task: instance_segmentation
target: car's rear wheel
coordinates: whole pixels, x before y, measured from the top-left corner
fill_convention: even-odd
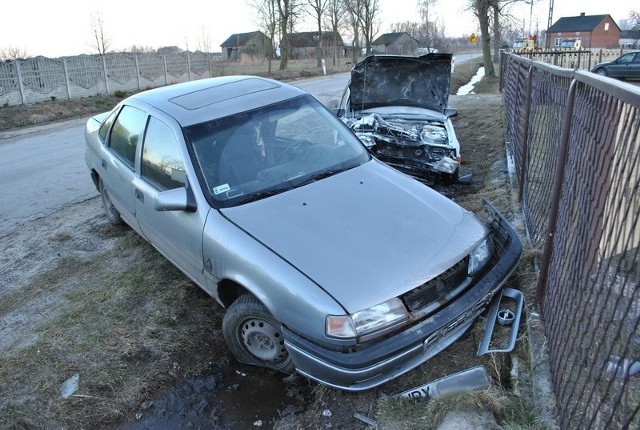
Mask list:
[[[602,68],[598,68],[595,72],[597,74],[603,76],[607,76],[607,74],[606,69]]]
[[[114,225],[118,225],[122,222],[121,215],[115,207],[112,202],[108,192],[102,180],[103,179],[99,179],[99,188],[101,196],[103,206],[107,217],[110,223]]]
[[[284,343],[284,338],[280,329],[280,323],[271,315],[263,304],[253,296],[248,293],[238,298],[227,310],[223,319],[223,334],[228,347],[240,362],[268,368],[286,373],[293,373],[295,369]]]

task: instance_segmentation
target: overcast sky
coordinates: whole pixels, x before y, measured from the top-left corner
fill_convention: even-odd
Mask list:
[[[215,53],[220,51],[220,46],[230,34],[249,32],[257,29],[255,13],[245,0],[187,0],[176,2],[163,2],[144,0],[61,0],[51,1],[37,0],[25,3],[14,1],[4,1],[0,34],[0,49],[12,48],[26,51],[28,56],[44,55],[49,57],[68,56],[92,53],[90,17],[93,12],[99,12],[103,18],[105,30],[111,41],[111,50],[127,50],[133,45],[155,48],[166,46],[178,46],[183,49],[196,50],[199,36],[208,33]],[[627,0],[554,0],[553,21],[563,16],[576,16],[583,12],[589,15],[610,14],[616,22],[627,18],[634,2]],[[468,0],[438,0],[432,14],[445,27],[447,36],[463,36],[478,31],[478,26],[471,12],[467,10]],[[418,20],[417,0],[380,0],[382,18],[380,34],[388,32],[393,23]],[[528,4],[513,10],[519,24],[528,32],[530,19],[532,31],[546,29],[549,10],[549,0],[534,1],[533,14]],[[296,31],[314,31],[312,21],[307,25],[301,25]]]

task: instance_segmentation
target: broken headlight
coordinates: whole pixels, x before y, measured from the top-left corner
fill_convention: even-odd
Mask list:
[[[399,298],[395,298],[350,315],[342,315],[340,316],[328,315],[326,319],[326,332],[328,336],[343,338],[352,338],[364,336],[373,333],[377,333],[381,334],[405,322],[409,316],[405,306]]]
[[[486,236],[485,239],[478,245],[475,248],[469,255],[468,271],[468,275],[472,276],[478,273],[485,265],[489,260],[492,254],[492,247],[490,239]]]

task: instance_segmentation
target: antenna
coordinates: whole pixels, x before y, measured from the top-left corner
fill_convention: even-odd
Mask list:
[[[552,26],[553,22],[552,23],[553,11],[553,6],[554,0],[549,0],[549,12],[547,29]]]

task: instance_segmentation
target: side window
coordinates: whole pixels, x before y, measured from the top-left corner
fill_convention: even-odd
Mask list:
[[[142,110],[129,106],[125,106],[117,117],[113,126],[109,143],[109,146],[114,153],[133,169],[135,165],[135,160],[136,148],[144,130],[146,115]]]
[[[99,132],[99,136],[103,144],[106,140],[107,134],[116,116],[116,111],[112,111],[114,112],[111,112],[103,123],[100,127]]]
[[[634,55],[635,54],[627,54],[620,57],[619,62],[622,63],[631,63],[633,59]]]
[[[186,176],[183,161],[178,148],[178,143],[170,127],[151,116],[145,137],[142,154],[141,169],[141,176],[157,187],[162,190],[177,188],[184,186],[186,182]]]

